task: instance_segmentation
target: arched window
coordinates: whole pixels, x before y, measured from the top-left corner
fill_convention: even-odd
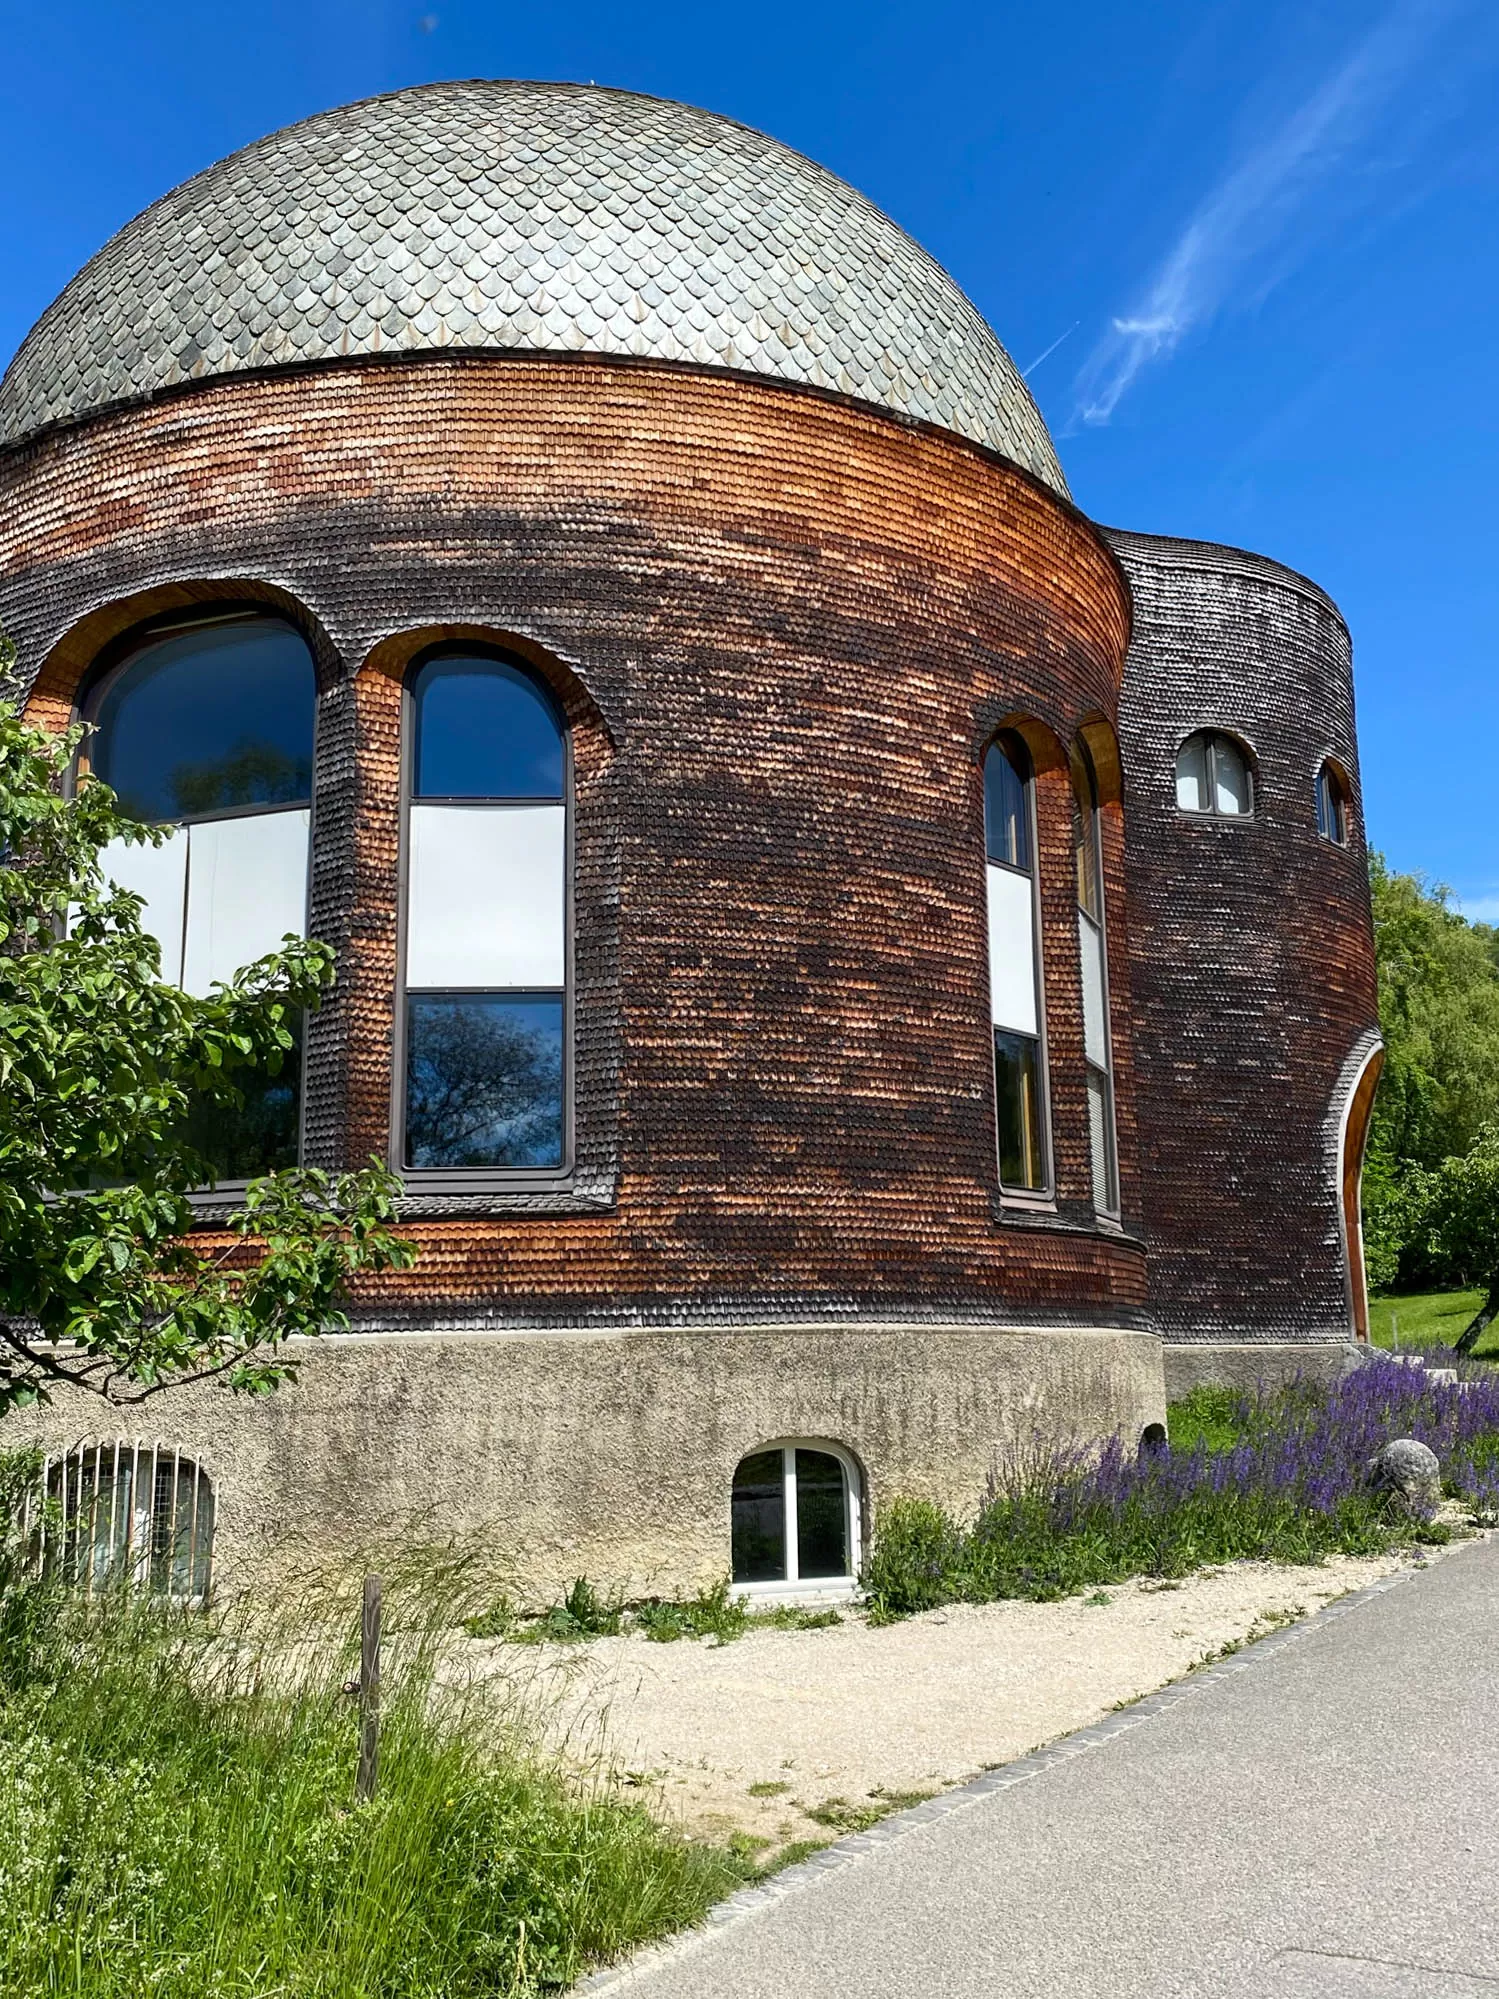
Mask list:
[[[731,1507],[732,1580],[747,1587],[850,1582],[857,1576],[860,1558],[859,1476],[851,1461],[835,1447],[821,1442],[788,1441],[765,1448],[743,1459],[734,1473]]]
[[[1006,730],[990,745],[984,764],[990,1001],[994,1044],[999,1171],[1002,1190],[1024,1194],[1044,1194],[1049,1181],[1035,865],[1034,785],[1031,758],[1022,738]]]
[[[1219,731],[1201,731],[1185,739],[1177,756],[1177,804],[1180,811],[1218,817],[1249,816],[1253,810],[1253,780],[1248,758],[1241,744]]]
[[[80,1445],[46,1464],[43,1485],[52,1519],[44,1517],[41,1531],[45,1566],[72,1587],[88,1592],[129,1585],[183,1600],[204,1600],[209,1588],[215,1516],[214,1492],[208,1474],[191,1460],[168,1448],[120,1439],[110,1443]]]
[[[1347,845],[1349,830],[1347,790],[1341,774],[1330,760],[1321,766],[1316,779],[1316,808],[1318,829],[1322,837],[1338,845]]]
[[[1107,957],[1098,792],[1095,768],[1085,742],[1077,742],[1071,756],[1074,840],[1082,985],[1086,1077],[1094,1206],[1110,1216],[1119,1213],[1119,1199],[1108,995]]]
[[[161,946],[162,978],[200,995],[306,928],[315,696],[315,668],[307,642],[291,624],[272,615],[236,612],[148,630],[96,680],[84,710],[94,729],[84,750],[90,772],[112,785],[126,811],[146,821],[178,825],[178,833],[159,848],[114,843],[104,856],[108,876],[144,897],[144,922]],[[206,1105],[190,1119],[189,1136],[223,1179],[236,1180],[297,1161],[301,1058],[293,1054],[273,1076],[236,1075],[245,1106]]]
[[[564,726],[548,688],[526,666],[501,654],[448,648],[425,656],[409,680],[411,772],[407,864],[404,1134],[400,1161],[408,1171],[456,1173],[495,1169],[555,1174],[565,1166],[567,742]]]

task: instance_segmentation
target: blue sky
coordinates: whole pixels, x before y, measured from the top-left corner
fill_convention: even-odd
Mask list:
[[[1499,266],[1499,11],[1490,0],[972,0],[967,4],[724,7],[447,0],[260,0],[252,7],[0,0],[0,143],[7,196],[0,210],[0,360],[83,260],[132,214],[175,182],[275,127],[341,101],[433,78],[487,74],[589,80],[691,100],[765,129],[852,180],[952,270],[1030,377],[1081,505],[1102,522],[1244,544],[1308,572],[1337,598],[1354,632],[1368,829],[1393,862],[1452,884],[1470,914],[1499,918],[1499,843],[1488,775],[1499,724],[1499,562],[1495,558],[1499,415],[1494,389]]]

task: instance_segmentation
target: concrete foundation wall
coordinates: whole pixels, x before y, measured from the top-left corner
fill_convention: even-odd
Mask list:
[[[197,1457],[213,1478],[218,1509],[214,1571],[221,1584],[248,1582],[310,1551],[321,1557],[390,1537],[482,1544],[510,1572],[526,1599],[548,1599],[579,1573],[634,1594],[688,1590],[729,1572],[731,1476],[743,1455],[777,1438],[825,1439],[845,1447],[863,1469],[865,1523],[895,1494],[931,1497],[965,1514],[977,1503],[996,1452],[1035,1433],[1096,1438],[1117,1430],[1131,1442],[1165,1415],[1161,1342],[1141,1332],[855,1325],[843,1326],[325,1338],[307,1351],[299,1384],[249,1403],[212,1384],[167,1393],[140,1410],[108,1411],[77,1394],[14,1427],[52,1448],[117,1434],[163,1440]]]
[[[1260,1342],[1168,1342],[1163,1350],[1166,1395],[1171,1401],[1183,1398],[1199,1385],[1208,1384],[1244,1389],[1278,1387],[1298,1376],[1324,1381],[1338,1378],[1360,1350],[1349,1340],[1342,1341],[1282,1343]]]

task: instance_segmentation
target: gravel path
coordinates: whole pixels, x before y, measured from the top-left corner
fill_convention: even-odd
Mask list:
[[[717,1841],[740,1833],[766,1852],[805,1840],[825,1840],[1099,1719],[1247,1638],[1307,1614],[1402,1567],[1397,1557],[1338,1558],[1315,1568],[1246,1563],[1202,1573],[1175,1585],[1141,1581],[1058,1603],[958,1606],[873,1630],[852,1611],[837,1627],[811,1631],[757,1629],[726,1645],[686,1640],[661,1645],[636,1635],[567,1646],[475,1645],[472,1661],[482,1674],[539,1697],[554,1738],[581,1762],[611,1766],[650,1797],[661,1814]]]

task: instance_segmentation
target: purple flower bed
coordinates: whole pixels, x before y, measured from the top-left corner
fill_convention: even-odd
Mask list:
[[[1405,1436],[1427,1443],[1439,1458],[1445,1487],[1485,1522],[1499,1516],[1499,1374],[1461,1384],[1433,1382],[1421,1370],[1375,1355],[1365,1365],[1333,1385],[1302,1380],[1270,1395],[1203,1389],[1172,1410],[1171,1448],[1137,1455],[1115,1438],[1100,1452],[1038,1443],[997,1471],[976,1521],[964,1528],[927,1502],[895,1502],[881,1520],[865,1583],[877,1610],[894,1616],[956,1600],[1045,1599],[1137,1575],[1178,1576],[1206,1563],[1248,1558],[1314,1562],[1333,1552],[1368,1554],[1415,1540],[1445,1540],[1449,1530],[1392,1503],[1367,1484],[1367,1464],[1386,1442]]]

